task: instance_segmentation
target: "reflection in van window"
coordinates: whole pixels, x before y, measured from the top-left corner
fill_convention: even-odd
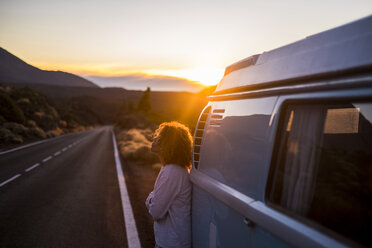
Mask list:
[[[348,103],[341,105],[312,105],[308,104],[288,106],[285,112],[285,119],[281,130],[277,160],[271,176],[272,181],[268,189],[268,200],[273,206],[288,214],[297,216],[301,220],[312,225],[317,228],[331,230],[329,233],[337,233],[363,245],[371,246],[372,212],[372,128],[371,120],[372,103]]]
[[[359,115],[359,109],[355,108],[341,108],[339,109],[328,109],[327,112],[324,129],[324,133],[329,134],[334,133],[332,134],[353,133],[358,133]]]

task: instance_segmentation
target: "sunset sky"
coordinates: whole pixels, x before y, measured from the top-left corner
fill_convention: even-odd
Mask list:
[[[0,5],[0,46],[27,62],[42,69],[67,71],[83,76],[102,86],[120,86],[136,88],[136,83],[128,79],[137,77],[143,81],[140,88],[155,75],[171,76],[205,84],[217,84],[221,78],[225,67],[248,56],[270,50],[320,32],[372,14],[372,0],[355,0],[269,1],[248,1],[190,0],[186,1],[166,0],[151,1],[135,0],[1,0]],[[173,84],[178,84],[180,80],[175,79]]]

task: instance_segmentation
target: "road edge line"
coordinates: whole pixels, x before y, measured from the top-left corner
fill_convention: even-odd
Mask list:
[[[6,180],[1,183],[0,182],[0,187],[2,187],[8,183],[9,183],[17,178],[21,176],[21,174],[18,174]]]
[[[111,129],[114,149],[114,154],[115,160],[118,179],[121,199],[122,203],[122,208],[124,216],[124,221],[126,230],[128,247],[131,248],[141,248],[141,245],[139,239],[136,225],[130,201],[128,192],[126,186],[125,180],[120,160],[120,155],[117,148],[117,144],[114,132]]]
[[[17,147],[7,150],[0,152],[0,156],[5,154],[20,150],[40,144],[60,138],[69,136],[75,134],[82,133],[90,130],[86,130],[77,132],[69,133],[54,137],[45,139],[31,143],[18,147]]]

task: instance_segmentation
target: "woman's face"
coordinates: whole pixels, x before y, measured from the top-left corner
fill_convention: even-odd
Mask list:
[[[157,154],[160,154],[160,146],[159,141],[159,137],[158,135],[155,139],[154,137],[153,143],[152,141],[151,151]]]

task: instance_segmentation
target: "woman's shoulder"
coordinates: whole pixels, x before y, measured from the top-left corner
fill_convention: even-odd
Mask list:
[[[174,164],[168,164],[163,167],[164,173],[171,173],[184,174],[188,174],[188,170],[185,168],[181,166]]]

